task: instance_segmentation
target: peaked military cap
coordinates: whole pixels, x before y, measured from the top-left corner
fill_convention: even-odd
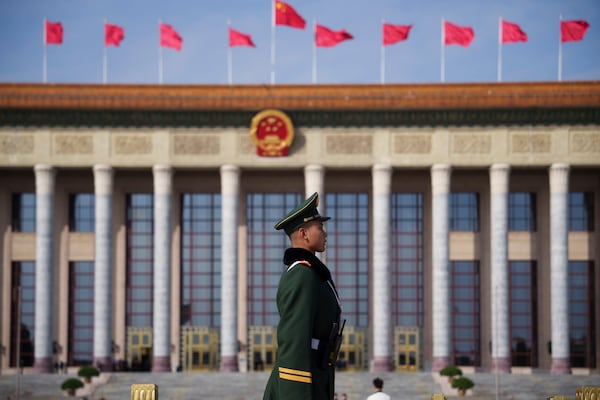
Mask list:
[[[319,200],[317,191],[308,198],[301,204],[290,212],[274,226],[276,230],[285,229],[286,234],[290,234],[303,225],[311,221],[325,221],[330,219],[330,217],[322,216],[318,212],[317,208]]]

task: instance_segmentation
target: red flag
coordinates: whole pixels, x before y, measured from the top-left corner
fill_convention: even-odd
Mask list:
[[[519,25],[509,22],[502,20],[501,33],[501,43],[527,42],[528,38],[526,33],[521,29]]]
[[[583,20],[572,20],[570,21],[561,21],[560,27],[561,33],[561,42],[581,41],[590,25],[587,21]]]
[[[108,23],[105,23],[105,47],[112,45],[119,47],[120,43],[124,38],[124,29],[120,26]]]
[[[229,28],[229,47],[238,46],[245,46],[256,47],[252,40],[251,36],[247,34],[242,33],[231,28]]]
[[[63,41],[63,28],[61,23],[59,22],[54,23],[49,21],[45,21],[45,44],[61,44]]]
[[[177,51],[181,50],[182,43],[183,41],[180,35],[169,25],[164,23],[160,23],[160,47],[170,47],[176,49]]]
[[[444,44],[447,45],[457,44],[465,47],[469,46],[474,37],[474,33],[473,29],[469,26],[459,26],[448,22],[444,22]]]
[[[317,47],[332,47],[346,40],[353,39],[353,36],[344,29],[336,31],[331,30],[328,28],[318,24],[316,24],[315,39],[315,43]]]
[[[407,39],[410,31],[413,25],[396,25],[385,23],[383,25],[383,45],[390,45]]]
[[[284,2],[279,0],[275,0],[275,25],[283,25],[295,28],[304,29],[306,24],[304,18],[290,5]]]

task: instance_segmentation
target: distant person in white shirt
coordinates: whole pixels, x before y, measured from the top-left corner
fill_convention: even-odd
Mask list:
[[[383,380],[377,377],[373,381],[373,385],[375,393],[367,397],[367,400],[391,400],[391,397],[387,394],[382,391],[383,387]]]

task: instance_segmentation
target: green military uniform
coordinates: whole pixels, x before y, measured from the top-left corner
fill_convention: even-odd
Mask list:
[[[310,251],[299,248],[290,248],[285,251],[284,259],[285,269],[279,283],[276,300],[280,318],[277,330],[278,352],[276,362],[265,390],[263,400],[333,400],[335,385],[334,375],[335,361],[330,359],[330,337],[333,329],[338,334],[341,311],[339,299],[328,268]],[[303,224],[305,220],[325,220],[329,218],[320,216],[316,210],[317,199],[315,194],[276,225],[276,229],[285,229],[288,234],[298,228],[297,223]]]

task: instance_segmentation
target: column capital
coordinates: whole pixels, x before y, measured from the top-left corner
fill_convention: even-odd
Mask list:
[[[93,166],[94,181],[95,189],[96,194],[111,194],[113,187],[113,169],[111,165],[105,164],[97,164]]]
[[[234,173],[238,174],[240,170],[240,167],[236,165],[230,164],[225,164],[221,166],[220,169],[221,174],[228,173]]]
[[[305,166],[304,170],[305,188],[305,196],[308,197],[315,192],[319,193],[320,196],[324,196],[324,183],[325,167],[321,165],[317,164],[310,164]],[[322,213],[324,208],[323,203],[323,199],[321,199],[321,211]]]
[[[374,194],[386,194],[390,193],[391,189],[391,185],[392,169],[391,165],[387,164],[376,164],[372,166],[373,186],[373,190]]]
[[[239,191],[239,183],[240,169],[237,165],[227,164],[220,167],[221,183],[221,188],[222,194],[237,194]]]
[[[96,164],[93,166],[93,170],[94,172],[103,173],[110,173],[112,174],[113,169],[111,165],[109,164]]]
[[[508,192],[508,188],[509,178],[511,167],[507,164],[494,164],[489,168],[490,178],[490,187],[491,193],[504,194]]]
[[[551,165],[549,169],[550,179],[550,193],[564,193],[568,192],[568,180],[569,176],[570,168],[569,164],[563,163],[556,163]]]
[[[323,173],[325,169],[326,168],[322,165],[318,164],[309,164],[304,167],[305,174],[306,173],[312,173],[310,172],[319,173]]]
[[[372,171],[375,172],[380,172],[378,171],[385,172],[390,172],[390,174],[392,170],[392,166],[390,164],[386,164],[381,163],[377,164],[374,164],[372,168]]]
[[[172,178],[173,168],[169,165],[162,164],[158,164],[153,166],[154,185],[154,194],[166,194],[171,193],[172,187]]]
[[[451,166],[447,164],[434,164],[431,168],[432,190],[433,194],[444,193],[448,193],[450,189],[450,184]]]
[[[35,176],[36,194],[52,194],[54,189],[55,170],[52,166],[45,164],[36,164],[34,167]]]
[[[511,167],[509,164],[503,163],[495,163],[497,164],[492,164],[490,167],[490,173],[495,172],[501,173],[501,172],[505,173],[509,173],[511,169]]]

